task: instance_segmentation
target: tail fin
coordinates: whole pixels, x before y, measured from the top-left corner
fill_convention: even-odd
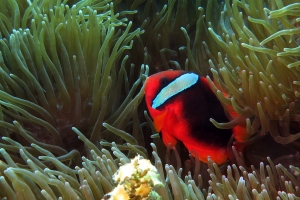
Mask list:
[[[233,135],[235,139],[239,142],[243,142],[247,140],[249,136],[247,133],[246,127],[242,125],[238,125],[234,127],[233,130]]]

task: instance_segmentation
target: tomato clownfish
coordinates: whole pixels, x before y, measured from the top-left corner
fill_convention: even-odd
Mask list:
[[[219,122],[227,122],[229,121],[225,113],[224,108],[216,96],[211,89],[206,78],[200,76],[194,73],[178,70],[170,70],[157,73],[147,78],[145,85],[145,98],[148,110],[153,120],[156,131],[161,132],[162,138],[165,145],[171,144],[171,148],[175,146],[178,139],[182,142],[190,152],[195,151],[201,161],[206,162],[208,155],[217,164],[221,164],[225,162],[229,156],[226,149],[232,134],[239,142],[247,139],[246,128],[230,129],[217,129],[210,121],[210,117]]]

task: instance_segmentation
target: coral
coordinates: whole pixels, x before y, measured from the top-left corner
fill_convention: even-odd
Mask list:
[[[131,160],[130,163],[120,166],[117,172],[113,175],[113,179],[117,186],[108,194],[104,196],[111,200],[118,199],[161,199],[161,196],[156,192],[152,189],[163,186],[156,168],[151,164],[150,160],[147,160],[139,156],[137,156]]]
[[[228,128],[235,124],[245,123],[252,138],[243,145],[253,147],[265,146],[261,139],[270,132],[275,141],[299,150],[298,134],[299,109],[298,34],[298,4],[292,0],[286,1],[275,0],[254,2],[249,0],[226,0],[223,4],[214,0],[205,1],[171,0],[152,1],[148,0],[84,0],[80,1],[40,0],[9,0],[0,2],[0,188],[0,197],[10,199],[93,199],[110,198],[104,194],[124,191],[112,178],[115,173],[122,170],[137,154],[152,161],[151,172],[162,183],[143,185],[154,198],[171,199],[294,199],[299,198],[299,155],[287,156],[284,147],[269,149],[282,152],[284,156],[257,164],[263,151],[251,152],[252,158],[246,151],[247,159],[232,149],[232,160],[222,166],[218,166],[211,161],[205,164],[192,157],[185,160],[182,149],[165,149],[153,127],[152,121],[143,109],[143,84],[149,72],[164,70],[171,68],[190,70],[202,75],[213,75],[211,85],[215,93],[225,105],[230,105],[244,118],[236,118],[228,124],[212,123],[221,128]],[[152,145],[152,157],[148,153]],[[249,167],[249,161],[256,166]]]
[[[221,17],[219,23],[222,30],[215,30],[213,27],[215,22],[211,22],[208,29],[211,35],[214,39],[218,47],[210,52],[212,56],[209,62],[212,69],[214,83],[210,82],[215,93],[223,104],[232,106],[234,110],[246,119],[246,122],[239,119],[234,120],[228,124],[220,124],[213,120],[212,122],[218,127],[227,128],[232,127],[238,123],[245,123],[249,135],[258,137],[270,133],[274,140],[281,144],[288,144],[293,142],[300,138],[299,127],[293,126],[292,122],[298,122],[299,112],[299,74],[298,33],[297,17],[300,15],[294,11],[300,8],[299,4],[294,1],[265,1],[261,0],[254,3],[254,1],[233,1],[231,5],[229,0],[225,0]]]
[[[9,154],[1,147],[0,154],[5,158],[0,163],[0,186],[6,190],[0,190],[0,196],[10,199],[101,199],[105,193],[111,192],[115,188],[118,192],[120,188],[115,186],[114,179],[123,183],[130,180],[127,178],[136,172],[146,179],[138,179],[134,178],[135,181],[150,181],[151,185],[152,195],[158,195],[165,199],[215,199],[219,198],[224,199],[254,199],[261,198],[272,199],[281,198],[283,199],[300,197],[298,176],[299,176],[300,169],[290,165],[291,172],[280,164],[276,165],[268,158],[269,164],[265,166],[262,162],[259,169],[252,168],[252,173],[248,172],[243,164],[243,158],[233,150],[236,154],[236,158],[240,164],[239,168],[235,164],[226,167],[225,172],[209,159],[208,165],[192,157],[190,158],[194,163],[194,175],[190,172],[182,180],[183,169],[178,165],[176,170],[172,165],[166,165],[164,170],[162,165],[162,161],[158,156],[156,146],[152,143],[155,166],[149,165],[149,161],[138,157],[132,161],[117,148],[116,144],[112,143],[112,148],[113,155],[106,149],[99,150],[95,145],[89,144],[89,140],[79,131],[75,127],[73,130],[86,145],[90,147],[91,160],[85,157],[81,157],[82,167],[77,166],[73,169],[59,161],[59,157],[55,157],[51,152],[32,143],[32,147],[38,150],[39,154],[37,158],[31,154],[25,147],[6,137],[1,138],[18,148],[22,157],[27,164],[26,168],[19,164],[13,161]],[[124,173],[118,173],[118,166],[121,165],[119,172],[129,168],[137,164],[139,167]],[[45,161],[54,165],[53,170],[43,166]],[[180,159],[176,149],[173,149],[179,160],[177,160],[180,164]],[[207,172],[199,173],[201,168],[207,169]],[[161,187],[152,187],[157,185]],[[208,187],[206,183],[210,183]]]

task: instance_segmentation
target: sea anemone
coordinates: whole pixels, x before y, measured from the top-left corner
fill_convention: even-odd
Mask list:
[[[25,147],[18,143],[4,136],[3,139],[19,149],[20,154],[23,160],[27,163],[26,167],[22,166],[14,161],[6,151],[2,147],[0,150],[1,155],[5,158],[5,162],[0,161],[0,186],[5,189],[0,191],[0,195],[9,199],[86,199],[88,200],[114,197],[112,190],[119,187],[112,177],[117,177],[121,173],[123,178],[128,181],[126,185],[130,192],[136,191],[135,189],[136,184],[129,186],[134,183],[129,180],[128,167],[133,166],[133,172],[139,169],[135,165],[138,160],[132,161],[118,149],[115,143],[112,143],[112,148],[113,156],[109,151],[105,149],[100,150],[94,145],[77,129],[73,127],[73,130],[86,145],[89,146],[91,158],[82,157],[82,167],[76,166],[74,170],[60,161],[64,157],[56,157],[49,151],[40,147],[35,144],[31,146],[41,154],[38,159],[27,151]],[[239,168],[235,164],[227,166],[226,175],[222,175],[222,169],[210,160],[207,164],[202,163],[198,160],[190,157],[195,167],[193,175],[190,171],[183,179],[182,176],[183,170],[180,166],[180,158],[175,148],[178,166],[166,165],[164,170],[161,160],[157,154],[156,146],[152,143],[155,167],[151,166],[149,168],[141,167],[142,171],[140,175],[146,176],[155,182],[147,189],[152,191],[152,196],[168,200],[175,199],[191,199],[195,200],[200,199],[255,199],[259,198],[272,199],[281,197],[283,199],[295,199],[300,196],[298,176],[299,176],[300,169],[290,165],[291,172],[280,164],[276,165],[268,158],[269,165],[260,164],[259,170],[252,167],[251,172],[247,172],[246,168],[243,164],[244,160],[235,150],[236,158],[240,163]],[[49,166],[51,162],[55,167],[51,169],[45,166],[45,160]],[[139,177],[133,176],[134,180],[143,182],[143,179],[136,179]],[[208,171],[200,173],[203,169]],[[105,193],[111,194],[104,196]],[[129,194],[125,192],[125,196]]]
[[[130,49],[133,45],[133,38],[143,32],[139,29],[130,32],[132,22],[126,23],[126,18],[117,18],[124,13],[115,14],[113,10],[113,3],[101,5],[90,4],[80,2],[70,8],[65,4],[34,1],[24,12],[23,19],[23,26],[29,20],[31,24],[29,28],[20,28],[14,24],[8,24],[7,27],[15,27],[10,35],[1,39],[1,111],[2,127],[4,127],[4,136],[19,137],[17,129],[9,123],[16,119],[32,137],[41,142],[62,147],[69,150],[82,148],[71,129],[72,125],[81,130],[95,143],[101,139],[109,140],[104,133],[100,136],[103,121],[106,121],[105,127],[125,129],[142,96],[142,91],[136,96],[136,90],[144,79],[142,75],[146,69],[143,65],[135,84],[132,80],[128,82],[128,76],[133,79],[133,74],[127,74],[127,62],[128,56],[124,55],[125,50]],[[14,0],[10,3],[18,4]],[[98,10],[90,8],[95,6]],[[63,151],[59,150],[61,156]],[[7,8],[11,4],[7,3]]]
[[[112,177],[119,169],[119,173],[137,154],[145,159],[149,159],[155,167],[151,167],[153,177],[163,184],[147,184],[147,190],[157,198],[168,199],[272,199],[276,198],[291,199],[300,197],[299,188],[299,168],[288,163],[298,165],[299,157],[295,150],[299,149],[298,138],[298,116],[298,65],[297,20],[299,4],[292,1],[284,2],[272,0],[267,2],[260,0],[257,6],[251,0],[217,2],[216,0],[204,1],[171,0],[165,1],[121,0],[84,0],[76,2],[41,0],[10,0],[0,2],[0,127],[1,131],[0,150],[0,187],[0,197],[10,199],[101,199],[118,187]],[[235,119],[228,124],[212,123],[221,128],[230,128],[233,124],[245,123],[251,139],[243,145],[249,148],[243,155],[232,148],[233,160],[219,167],[210,160],[205,164],[191,156],[186,161],[176,148],[166,150],[157,136],[151,120],[145,111],[142,103],[144,82],[148,74],[169,68],[190,70],[202,75],[211,75],[211,86],[223,104],[232,106],[242,117]],[[288,150],[282,145],[278,150],[282,156],[278,158],[260,154],[266,149],[253,151],[253,146],[262,147],[263,137],[269,133],[279,144],[286,144]],[[260,163],[261,159],[269,164]],[[259,88],[257,94],[253,88]],[[285,156],[291,153],[295,156]]]
[[[238,124],[246,124],[248,135],[252,138],[242,145],[246,146],[252,143],[257,144],[256,141],[270,134],[277,143],[288,146],[290,153],[299,150],[298,140],[300,136],[299,129],[299,105],[298,101],[299,97],[299,56],[297,52],[299,48],[298,35],[298,26],[296,10],[300,8],[296,1],[233,1],[231,5],[229,0],[226,0],[222,6],[223,8],[217,29],[216,21],[212,21],[208,22],[208,30],[215,41],[217,48],[211,49],[210,54],[211,58],[209,62],[213,76],[214,82],[210,81],[212,89],[224,105],[232,107],[241,117],[234,120],[229,123],[222,124],[212,120],[215,125],[220,128],[230,128]]]

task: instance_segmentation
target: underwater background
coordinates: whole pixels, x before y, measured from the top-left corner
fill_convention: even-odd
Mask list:
[[[300,109],[299,105],[300,91],[300,57],[299,39],[300,3],[295,0],[204,0],[83,0],[79,1],[41,0],[0,0],[0,198],[8,199],[177,199],[300,199],[299,155],[300,143]],[[205,164],[188,153],[182,144],[172,148],[166,148],[156,132],[145,105],[143,85],[148,75],[169,69],[181,69],[209,77],[211,88],[223,105],[231,106],[239,116],[226,123],[211,121],[219,129],[230,128],[243,123],[246,127],[249,139],[239,144],[232,139],[227,146],[232,159],[219,166],[209,160]],[[244,148],[241,153],[231,147],[235,143]],[[130,175],[122,175],[124,171],[133,170]]]

